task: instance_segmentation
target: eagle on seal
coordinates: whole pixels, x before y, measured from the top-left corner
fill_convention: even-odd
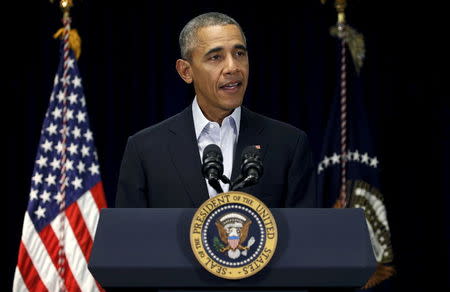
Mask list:
[[[249,249],[250,245],[244,246],[243,244],[247,239],[250,225],[252,224],[252,221],[246,217],[240,214],[236,213],[228,213],[215,222],[221,241],[225,244],[225,247],[221,248],[219,252],[224,252],[228,251],[229,256],[234,259],[239,257],[241,253],[241,250],[245,251]]]

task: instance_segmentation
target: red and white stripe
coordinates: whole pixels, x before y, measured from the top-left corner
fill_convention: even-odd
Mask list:
[[[106,207],[102,183],[100,182],[67,208],[64,213],[60,213],[51,223],[38,233],[33,224],[27,211],[25,215],[22,236],[19,252],[19,257],[14,280],[13,291],[60,291],[62,282],[67,291],[103,291],[87,269],[87,263],[89,259],[99,215],[99,209]],[[60,239],[64,240],[63,246],[65,247],[64,260],[64,281],[62,281],[61,275],[58,270]],[[63,220],[64,236],[58,236],[61,226]]]

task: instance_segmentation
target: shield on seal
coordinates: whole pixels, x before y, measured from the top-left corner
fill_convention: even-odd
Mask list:
[[[229,236],[228,238],[228,242],[230,246],[233,250],[236,249],[239,243],[239,241],[240,237],[238,236]]]

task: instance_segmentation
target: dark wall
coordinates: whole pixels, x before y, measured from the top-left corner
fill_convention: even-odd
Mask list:
[[[319,156],[332,96],[336,90],[337,58],[336,42],[327,31],[337,20],[331,2],[324,6],[318,0],[293,3],[281,1],[263,3],[250,1],[161,1],[157,5],[152,1],[77,1],[72,11],[73,27],[78,29],[83,41],[81,57],[79,61],[91,124],[99,157],[102,176],[109,206],[113,206],[119,166],[127,137],[140,129],[156,123],[178,112],[191,103],[193,90],[183,83],[175,71],[175,61],[178,57],[178,33],[189,19],[203,12],[218,11],[228,14],[240,22],[247,36],[250,60],[250,83],[244,103],[252,110],[292,124],[306,131],[312,142],[315,159]],[[427,291],[449,287],[450,240],[449,155],[449,92],[447,88],[449,46],[445,45],[448,27],[442,7],[413,5],[411,1],[396,5],[387,2],[350,0],[347,21],[365,36],[367,57],[363,70],[365,85],[364,100],[382,164],[382,182],[390,223],[398,273],[390,283],[392,291]],[[6,200],[8,213],[7,253],[1,291],[10,291],[19,246],[23,215],[25,211],[40,130],[48,102],[58,61],[59,44],[51,36],[60,26],[61,13],[57,6],[46,1],[15,2],[12,8],[4,11],[3,47],[7,50],[2,63],[5,137],[7,148]]]

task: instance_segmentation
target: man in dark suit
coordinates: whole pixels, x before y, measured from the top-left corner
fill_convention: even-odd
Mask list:
[[[292,126],[260,115],[241,106],[248,81],[249,67],[245,36],[240,26],[234,19],[219,13],[207,13],[196,17],[185,26],[180,34],[180,46],[182,58],[177,60],[176,69],[183,80],[187,83],[193,83],[196,95],[192,104],[182,112],[158,124],[145,129],[130,137],[124,155],[120,172],[116,202],[116,207],[199,207],[203,202],[218,193],[203,178],[201,168],[201,159],[203,151],[208,144],[216,144],[222,149],[224,160],[224,174],[234,180],[240,173],[240,154],[247,145],[259,145],[265,171],[258,184],[241,190],[257,197],[270,207],[317,207],[315,173],[308,141],[304,132]],[[225,192],[229,186],[222,184]]]

